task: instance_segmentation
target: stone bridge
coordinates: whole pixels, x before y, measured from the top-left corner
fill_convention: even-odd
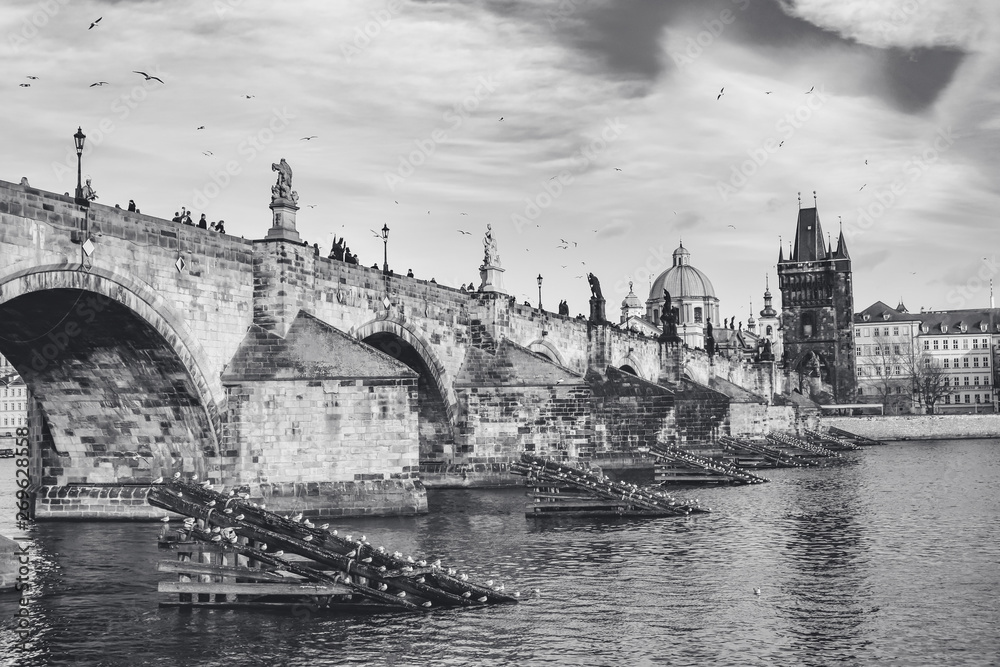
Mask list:
[[[318,256],[288,226],[288,210],[266,239],[246,240],[0,180],[0,350],[21,374],[32,395],[29,415],[38,515],[142,516],[143,490],[153,478],[180,473],[244,488],[277,507],[310,507],[328,513],[401,513],[425,511],[427,501],[416,474],[428,480],[499,471],[524,448],[575,457],[627,452],[653,440],[680,436],[672,415],[681,354],[644,335],[522,306],[503,294],[465,291]]]

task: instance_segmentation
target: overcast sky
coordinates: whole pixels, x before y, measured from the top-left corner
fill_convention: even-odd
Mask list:
[[[271,163],[284,157],[293,168],[302,237],[328,251],[333,234],[342,235],[363,264],[381,263],[382,243],[371,232],[389,224],[389,265],[444,284],[479,283],[483,231],[492,223],[509,293],[537,302],[536,275],[541,274],[546,309],[566,298],[573,314],[587,313],[588,270],[600,277],[613,321],[631,280],[643,300],[681,238],[721,299],[721,315],[746,320],[751,298],[757,316],[767,273],[774,281],[779,239],[792,240],[799,203],[812,207],[815,189],[822,223],[835,240],[841,218],[853,261],[856,311],[880,298],[893,306],[901,296],[910,309],[988,306],[990,276],[1000,279],[996,254],[1000,133],[998,66],[1000,3],[989,0],[403,0],[272,1],[256,0],[143,1],[49,0],[4,3],[0,11],[4,78],[1,179],[71,193],[76,179],[72,135],[80,125],[89,138],[83,167],[104,204],[135,202],[144,213],[170,218],[183,205],[226,222],[228,232],[260,239],[270,226]],[[138,69],[165,81],[144,81]]]

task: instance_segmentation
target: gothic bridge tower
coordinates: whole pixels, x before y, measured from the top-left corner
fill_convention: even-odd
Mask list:
[[[780,247],[777,268],[782,301],[783,366],[796,377],[818,377],[831,387],[836,403],[848,403],[854,400],[856,383],[854,341],[852,333],[853,301],[851,261],[841,229],[836,249],[825,239],[816,207],[801,208],[801,200],[794,242],[791,246],[789,258],[785,258]]]

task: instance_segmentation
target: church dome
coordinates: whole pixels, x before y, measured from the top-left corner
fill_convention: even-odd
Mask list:
[[[712,283],[704,273],[689,264],[690,252],[681,244],[673,253],[673,266],[658,276],[651,287],[649,299],[659,301],[663,299],[663,292],[665,288],[670,294],[671,298],[692,297],[716,297]]]
[[[628,294],[622,302],[621,307],[631,309],[642,309],[643,307],[642,303],[632,289],[632,282],[629,283],[630,290]]]

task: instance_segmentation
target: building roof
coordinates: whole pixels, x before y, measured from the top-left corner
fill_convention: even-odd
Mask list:
[[[921,333],[932,334],[971,334],[994,333],[1000,332],[1000,309],[970,309],[913,313],[904,312],[890,307],[882,301],[878,301],[854,316],[854,324],[878,324],[884,322],[921,322]]]
[[[917,315],[921,322],[921,332],[931,335],[938,334],[976,334],[1000,332],[1000,310],[996,309],[984,308],[986,309],[976,309],[922,312]]]
[[[901,312],[889,306],[881,301],[876,301],[874,304],[854,315],[854,322],[857,324],[878,324],[884,322],[909,322],[920,321],[920,316],[913,314]]]
[[[795,238],[788,261],[793,262],[803,262],[818,261],[828,259],[851,259],[846,246],[846,242],[842,229],[840,232],[836,251],[829,247],[824,239],[822,225],[816,207],[799,209]],[[779,248],[779,262],[784,261],[782,249]]]
[[[658,302],[663,300],[663,293],[666,289],[670,294],[672,299],[681,298],[716,297],[713,285],[705,274],[689,264],[690,252],[681,244],[673,254],[673,266],[659,275],[651,287],[648,300]]]

